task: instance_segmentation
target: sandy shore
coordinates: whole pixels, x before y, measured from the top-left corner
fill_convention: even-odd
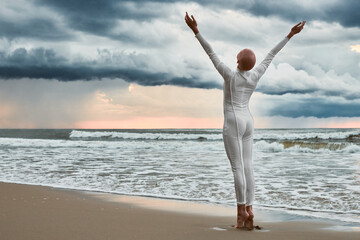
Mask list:
[[[262,226],[264,230],[248,231],[235,230],[231,225],[235,223],[235,213],[233,209],[217,206],[176,201],[137,197],[124,196],[113,194],[105,194],[66,190],[46,187],[7,183],[0,183],[0,226],[1,240],[33,239],[39,240],[44,239],[48,240],[65,239],[103,240],[108,239],[154,239],[158,240],[165,239],[249,239],[324,239],[328,240],[337,239],[360,239],[360,231],[335,231],[330,229],[336,229],[336,225],[320,221],[300,221],[288,220],[269,221],[270,217],[260,213],[255,212],[257,220],[256,225]]]

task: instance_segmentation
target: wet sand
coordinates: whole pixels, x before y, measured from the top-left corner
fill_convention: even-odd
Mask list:
[[[255,225],[260,225],[264,229],[251,231],[239,230],[232,227],[235,222],[235,212],[233,208],[179,201],[121,195],[69,190],[47,187],[8,183],[0,183],[0,231],[2,240],[27,239],[31,240],[81,239],[87,240],[96,239],[154,239],[158,240],[179,239],[251,239],[325,239],[329,240],[336,239],[360,239],[360,231],[336,231],[331,229],[338,229],[336,224],[318,220],[308,220],[281,218],[281,214],[275,214],[272,221],[271,211],[265,214],[260,211],[255,211],[256,219]]]

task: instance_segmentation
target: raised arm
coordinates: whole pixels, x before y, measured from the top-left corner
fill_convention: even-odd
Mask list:
[[[289,34],[282,40],[269,52],[265,58],[254,70],[255,71],[258,73],[258,78],[260,78],[265,72],[268,67],[275,56],[286,44],[290,39],[292,37],[296,34],[298,34],[303,28],[306,22],[307,21],[304,21],[297,24],[293,27],[292,28]]]
[[[198,40],[205,51],[211,60],[217,70],[225,80],[229,79],[232,74],[231,75],[232,72],[230,68],[228,67],[222,62],[220,60],[213,50],[211,46],[203,37],[200,33],[197,26],[197,23],[193,15],[191,15],[191,19],[186,11],[185,20],[187,24],[192,30],[194,32],[195,36]]]

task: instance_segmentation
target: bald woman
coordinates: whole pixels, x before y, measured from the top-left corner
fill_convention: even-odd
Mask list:
[[[275,56],[295,34],[299,33],[305,25],[305,21],[299,23],[295,25],[287,36],[283,39],[270,51],[262,62],[254,68],[256,61],[255,53],[249,49],[243,49],[237,55],[237,66],[235,70],[232,70],[220,61],[210,45],[199,32],[195,18],[191,14],[191,19],[186,11],[185,19],[186,23],[192,30],[217,70],[224,79],[223,88],[224,96],[223,103],[224,115],[223,138],[227,156],[230,161],[233,174],[237,204],[237,221],[236,228],[243,228],[251,230],[254,228],[253,220],[254,216],[252,206],[254,199],[254,188],[255,188],[252,163],[252,153],[254,126],[254,121],[249,109],[249,101],[252,94],[256,87],[259,80],[265,72],[268,67]]]

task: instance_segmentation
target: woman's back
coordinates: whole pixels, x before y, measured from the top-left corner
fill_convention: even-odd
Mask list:
[[[252,71],[242,71],[238,70],[233,71],[233,76],[229,79],[224,81],[223,87],[224,95],[224,114],[226,110],[227,111],[249,111],[249,106],[248,108],[250,98],[257,85],[257,75]]]
[[[289,40],[287,36],[281,41],[270,51],[262,62],[256,67],[251,70],[247,71],[241,71],[238,67],[233,71],[222,62],[220,60],[217,56],[208,42],[204,38],[199,32],[195,37],[197,38],[207,54],[209,56],[215,67],[223,78],[224,80],[223,91],[224,89],[224,114],[226,111],[243,110],[249,111],[248,106],[249,101],[252,94],[255,89],[258,82],[261,77],[265,72],[272,60],[275,56],[285,45]]]

